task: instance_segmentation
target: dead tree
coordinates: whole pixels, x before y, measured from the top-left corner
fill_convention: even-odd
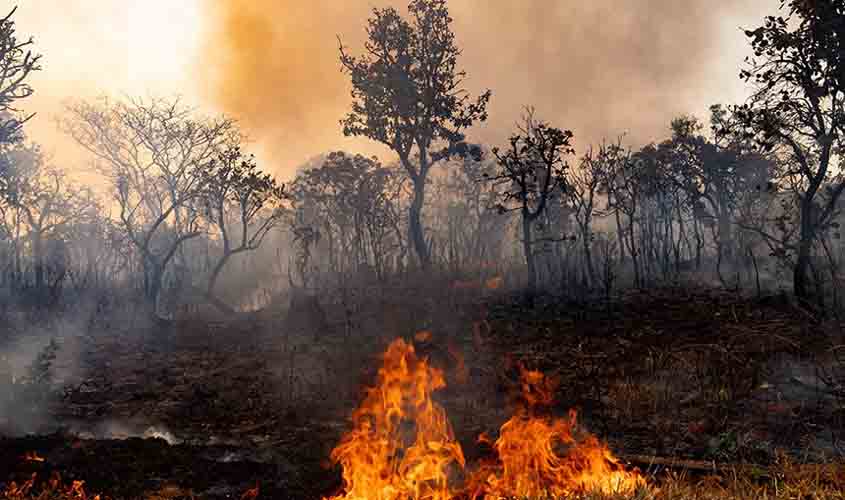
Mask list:
[[[78,101],[67,106],[67,115],[60,123],[62,129],[95,158],[95,164],[111,183],[112,194],[118,207],[120,224],[139,254],[144,273],[144,296],[155,309],[168,265],[174,258],[184,242],[201,235],[201,213],[195,204],[204,191],[202,170],[226,145],[236,131],[234,122],[226,118],[208,119],[194,117],[192,111],[176,100],[151,99],[113,102],[105,97],[93,102]]]
[[[596,197],[602,184],[603,174],[607,169],[609,162],[613,161],[614,152],[613,147],[603,143],[597,150],[590,148],[581,161],[578,169],[572,169],[569,174],[567,184],[567,196],[572,207],[580,235],[588,281],[592,283],[596,282],[596,275],[591,248],[593,243],[592,221],[596,210]]]
[[[90,191],[73,184],[58,170],[48,166],[39,147],[20,144],[13,149],[3,153],[3,161],[9,165],[4,173],[4,183],[0,193],[0,218],[7,234],[11,237],[14,250],[15,283],[20,284],[22,251],[25,247],[29,248],[32,272],[31,284],[38,299],[46,299],[48,289],[57,290],[61,282],[54,280],[50,284],[47,278],[49,251],[47,247],[52,244],[56,249],[65,238],[67,232],[73,225],[83,223],[91,218],[92,211],[96,209],[96,203]],[[63,280],[65,273],[60,273]]]
[[[205,204],[207,218],[216,231],[223,249],[213,268],[206,289],[206,295],[215,306],[226,312],[232,312],[232,308],[220,299],[214,291],[221,273],[231,258],[239,254],[257,250],[269,232],[281,221],[283,213],[283,203],[287,198],[284,185],[280,185],[268,174],[259,171],[253,156],[245,156],[237,145],[221,152],[202,169],[202,185],[204,190],[201,202]]]
[[[537,281],[532,226],[539,217],[544,214],[548,204],[554,193],[565,189],[566,183],[564,171],[569,167],[564,157],[575,153],[571,143],[573,132],[552,127],[546,122],[535,120],[533,108],[528,107],[517,132],[510,137],[508,149],[502,150],[494,148],[493,153],[497,160],[499,170],[491,177],[492,181],[503,186],[501,211],[520,211],[522,226],[522,244],[528,272],[528,293],[530,298],[536,293]]]

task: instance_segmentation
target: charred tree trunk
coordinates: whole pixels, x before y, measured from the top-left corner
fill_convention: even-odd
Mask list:
[[[806,197],[801,199],[800,210],[800,236],[797,255],[796,262],[793,272],[793,287],[795,296],[803,301],[809,301],[811,293],[809,287],[809,270],[812,244],[813,240],[812,207],[812,202]]]
[[[40,231],[36,229],[37,230],[33,230],[32,238],[34,267],[34,288],[38,297],[42,297],[46,289],[46,283],[44,270],[43,237]]]
[[[621,217],[618,209],[614,211],[614,213],[616,222],[617,234],[620,256],[620,264],[624,265],[626,254],[624,238],[624,232],[621,221]]]
[[[214,291],[217,282],[222,271],[229,260],[236,252],[226,251],[221,257],[213,269],[205,294],[207,299],[220,311],[227,314],[234,314],[235,310],[216,295]]]
[[[423,177],[419,177],[414,180],[414,196],[411,204],[409,208],[409,238],[417,256],[420,264],[423,269],[429,269],[431,264],[431,254],[425,238],[421,217],[423,208],[425,191],[425,181]]]
[[[641,287],[641,278],[639,262],[639,253],[637,248],[635,231],[633,217],[629,217],[629,226],[628,230],[629,236],[629,250],[631,257],[634,274],[634,281],[635,287]]]
[[[593,263],[591,247],[592,241],[592,235],[590,227],[590,221],[588,217],[582,227],[582,235],[584,255],[586,266],[588,279],[591,284],[596,282],[596,275]]]
[[[536,265],[532,245],[532,236],[531,225],[533,220],[527,208],[524,207],[522,213],[522,223],[523,249],[526,261],[528,276],[528,294],[529,300],[532,300],[536,292],[537,282]]]
[[[730,264],[733,260],[734,256],[732,238],[732,231],[731,222],[728,211],[724,208],[721,208],[719,213],[718,228],[718,236],[719,240],[718,245],[718,251],[722,253],[722,258]]]

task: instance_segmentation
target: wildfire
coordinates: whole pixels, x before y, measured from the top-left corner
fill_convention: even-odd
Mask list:
[[[332,452],[331,459],[343,467],[344,492],[329,500],[449,500],[459,498],[557,498],[579,492],[630,493],[646,484],[638,473],[625,470],[606,446],[592,435],[576,440],[576,413],[571,411],[567,419],[543,415],[543,411],[552,403],[556,382],[539,372],[522,369],[522,403],[509,421],[502,426],[494,443],[483,435],[479,439],[491,443],[496,453],[496,459],[467,470],[462,450],[455,438],[444,409],[432,400],[433,392],[445,386],[443,373],[418,357],[412,345],[399,338],[391,344],[385,354],[376,385],[367,390],[363,404],[352,414],[353,428]],[[461,477],[467,478],[462,485],[458,484]]]
[[[33,474],[30,478],[19,485],[15,482],[11,482],[4,491],[0,492],[5,499],[14,500],[47,499],[47,498],[74,500],[101,500],[100,495],[89,495],[84,488],[84,481],[75,480],[69,485],[63,484],[60,476],[54,472],[52,476],[43,487],[41,493],[36,493],[35,486],[37,474]]]
[[[400,339],[393,342],[385,353],[383,365],[379,371],[377,385],[367,390],[365,400],[352,417],[355,426],[332,452],[331,457],[334,462],[342,465],[345,493],[332,498],[348,500],[401,500],[412,499],[449,500],[456,494],[450,485],[450,472],[465,465],[464,456],[448,422],[444,409],[433,401],[431,396],[434,391],[445,386],[443,373],[417,357],[413,346]]]
[[[470,477],[470,498],[559,498],[582,492],[600,492],[605,494],[630,493],[645,485],[645,479],[636,472],[626,471],[607,447],[594,436],[588,435],[579,441],[575,436],[577,426],[575,410],[570,411],[568,419],[542,415],[543,407],[551,405],[557,382],[536,371],[530,371],[520,367],[522,376],[522,404],[511,418],[501,427],[499,437],[492,445],[497,454],[498,461],[483,465]],[[489,438],[483,435],[478,440],[490,442]]]

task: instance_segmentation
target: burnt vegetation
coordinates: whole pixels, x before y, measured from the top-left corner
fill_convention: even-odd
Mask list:
[[[350,48],[339,38],[338,58],[352,91],[348,113],[338,125],[345,135],[368,138],[391,150],[383,159],[339,150],[317,155],[287,180],[271,175],[250,152],[251,144],[235,119],[203,113],[174,98],[105,97],[68,100],[55,125],[87,152],[99,183],[82,183],[26,136],[28,83],[42,66],[36,43],[17,34],[13,10],[0,21],[0,483],[6,498],[87,498],[82,485],[116,498],[317,498],[344,493],[356,445],[346,420],[361,399],[378,400],[363,388],[387,377],[377,358],[397,337],[419,373],[446,380],[435,395],[455,430],[436,428],[439,439],[465,447],[450,450],[450,460],[487,460],[494,452],[490,442],[475,439],[500,427],[525,374],[538,369],[553,379],[542,412],[564,416],[569,409],[627,465],[638,466],[658,489],[636,492],[637,498],[842,498],[845,414],[843,193],[845,186],[845,7],[841,0],[781,0],[779,14],[744,32],[753,54],[739,70],[752,96],[741,104],[713,104],[708,117],[679,116],[666,125],[665,139],[642,145],[608,129],[608,139],[593,145],[580,142],[576,123],[560,123],[529,104],[502,145],[473,141],[473,127],[487,121],[491,90],[471,93],[446,0],[410,0],[406,10],[375,8],[367,24],[365,45]],[[484,477],[466,498],[483,498]]]

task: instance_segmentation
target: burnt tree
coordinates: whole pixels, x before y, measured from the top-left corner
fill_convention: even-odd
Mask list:
[[[504,186],[502,211],[516,210],[521,216],[523,249],[528,273],[528,292],[530,297],[536,292],[537,276],[533,246],[532,226],[543,215],[555,193],[566,188],[565,171],[568,167],[565,157],[575,152],[571,144],[573,132],[552,127],[548,123],[535,119],[533,109],[528,108],[516,133],[511,136],[507,149],[494,148],[493,153],[497,160],[498,170],[490,180]]]

